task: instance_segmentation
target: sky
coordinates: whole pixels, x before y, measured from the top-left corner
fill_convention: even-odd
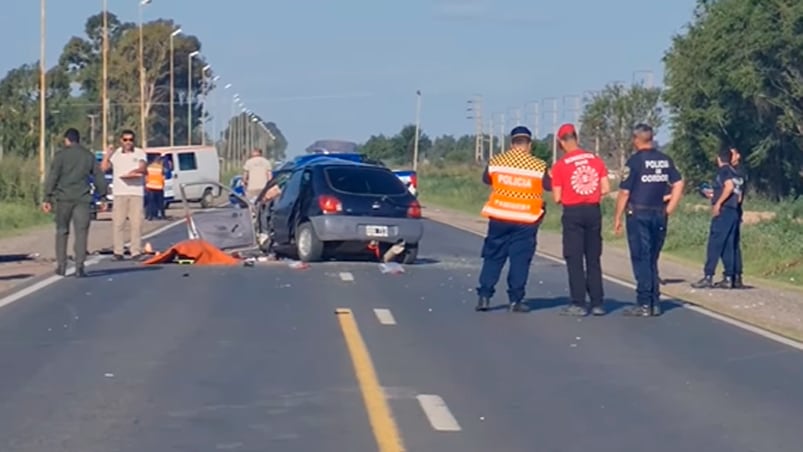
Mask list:
[[[661,84],[663,68],[661,60],[674,34],[680,33],[691,18],[695,0],[409,0],[305,0],[283,1],[249,0],[153,0],[144,10],[144,19],[170,18],[203,42],[201,51],[221,79],[219,92],[210,96],[210,108],[220,118],[208,130],[220,129],[231,109],[232,92],[238,93],[248,107],[265,119],[275,122],[289,140],[288,155],[300,154],[314,140],[328,138],[361,142],[375,134],[395,135],[403,125],[416,122],[416,90],[422,92],[421,130],[430,136],[473,133],[476,124],[466,111],[469,99],[482,95],[483,123],[492,115],[497,133],[504,113],[506,130],[515,125],[516,109],[521,110],[522,123],[535,127],[534,102],[540,102],[539,136],[552,131],[551,98],[558,98],[559,122],[575,120],[574,98],[616,81],[644,80],[650,70],[655,84]],[[7,4],[0,19],[0,39],[6,43],[0,63],[0,74],[27,62],[39,60],[39,1],[29,0],[2,0]],[[72,35],[83,35],[85,19],[102,9],[102,0],[47,0],[47,64],[55,62],[64,44]],[[109,9],[126,21],[138,21],[139,0],[108,0]],[[221,88],[231,82],[232,90]]]

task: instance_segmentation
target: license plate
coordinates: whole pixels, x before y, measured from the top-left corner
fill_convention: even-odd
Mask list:
[[[370,237],[388,237],[389,233],[388,232],[388,226],[366,226],[366,235]]]

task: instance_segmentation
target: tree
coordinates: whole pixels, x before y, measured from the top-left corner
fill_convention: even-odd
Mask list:
[[[610,84],[588,100],[581,117],[580,137],[586,142],[595,142],[594,148],[609,164],[620,169],[624,168],[626,161],[632,150],[631,135],[633,126],[641,122],[650,124],[657,133],[663,122],[660,104],[661,92],[660,88],[649,88],[638,84],[627,87],[621,84]]]
[[[800,32],[800,25],[803,21],[803,3],[795,0],[774,0],[770,1],[734,0],[705,1],[699,0],[695,18],[684,35],[675,36],[671,47],[665,55],[667,90],[665,96],[674,126],[671,151],[688,177],[697,183],[709,177],[717,150],[726,146],[736,146],[742,151],[752,187],[774,198],[801,194],[803,183],[800,176],[803,165],[803,71],[799,63],[803,60],[803,36]]]
[[[145,105],[149,146],[169,145],[170,103],[175,101],[175,144],[186,144],[188,130],[192,129],[195,143],[200,142],[201,133],[198,126],[209,118],[208,112],[203,112],[203,100],[215,89],[212,72],[202,73],[206,62],[201,58],[195,58],[189,75],[189,53],[202,49],[200,40],[196,36],[181,35],[174,37],[174,99],[170,99],[170,35],[177,25],[170,20],[160,19],[143,25],[143,46],[146,72]],[[102,12],[86,19],[83,36],[74,36],[66,43],[56,64],[47,73],[47,110],[46,125],[51,148],[60,145],[60,135],[65,127],[77,127],[86,138],[84,142],[100,144],[102,68]],[[109,131],[114,133],[125,127],[140,130],[139,47],[139,28],[133,24],[120,21],[116,15],[108,12],[109,36],[108,92],[110,102],[109,117]],[[0,157],[10,153],[32,158],[37,153],[39,128],[38,83],[38,64],[23,64],[9,72],[0,82]],[[276,140],[272,143],[262,140],[275,154],[283,156],[287,143],[276,125],[260,118],[257,122],[249,125],[255,136],[269,136],[265,129],[271,131]],[[192,112],[192,124],[188,124],[188,110]]]

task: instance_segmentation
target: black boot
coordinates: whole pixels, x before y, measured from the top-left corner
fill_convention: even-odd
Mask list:
[[[623,315],[630,317],[648,317],[652,316],[652,307],[649,305],[636,305],[623,309]]]
[[[727,289],[731,289],[733,286],[733,278],[729,276],[724,276],[722,280],[719,281],[713,285],[716,288]]]
[[[707,275],[700,280],[696,282],[691,284],[691,287],[697,289],[709,289],[714,287],[713,276]]]
[[[509,311],[511,312],[522,313],[526,313],[530,311],[529,307],[524,304],[523,302],[519,301],[517,302],[511,302],[509,305]]]
[[[745,287],[743,283],[742,276],[741,274],[738,274],[734,276],[732,284],[732,288],[735,289],[742,289]]]
[[[78,278],[83,278],[87,276],[87,274],[83,265],[77,265],[75,271],[75,277]]]
[[[661,302],[660,300],[656,300],[652,303],[651,308],[651,315],[656,317],[662,315],[662,311]]]
[[[66,264],[60,263],[59,263],[54,271],[55,275],[60,276],[65,276],[66,272]]]
[[[478,302],[475,308],[475,311],[480,312],[485,312],[489,310],[490,306],[490,298],[488,297],[481,296],[478,298]]]

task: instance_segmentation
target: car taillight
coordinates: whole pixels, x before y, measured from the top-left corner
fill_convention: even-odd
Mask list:
[[[417,189],[417,174],[414,174],[410,176],[410,183],[412,186],[412,187]]]
[[[342,212],[342,205],[340,201],[336,198],[332,196],[324,195],[318,198],[318,203],[320,208],[324,214],[333,214],[337,213]]]
[[[419,202],[414,200],[415,201],[412,201],[408,208],[407,212],[407,216],[411,218],[421,218],[421,207]]]

